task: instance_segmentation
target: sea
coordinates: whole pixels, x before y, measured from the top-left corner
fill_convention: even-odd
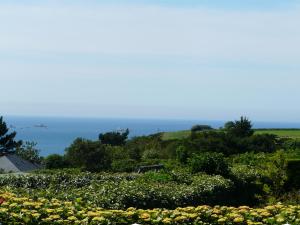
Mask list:
[[[90,118],[38,117],[12,116],[5,116],[4,119],[11,131],[16,131],[18,140],[28,141],[36,143],[41,155],[46,156],[50,154],[63,154],[65,150],[76,138],[80,137],[92,140],[97,140],[100,133],[124,130],[128,128],[130,132],[129,138],[162,132],[185,130],[189,129],[196,124],[203,124],[218,128],[224,125],[225,121],[203,120],[182,120],[160,119],[142,119]],[[300,128],[300,123],[268,122],[254,122],[254,128]]]

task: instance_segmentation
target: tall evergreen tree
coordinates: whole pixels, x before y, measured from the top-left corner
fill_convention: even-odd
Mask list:
[[[15,141],[16,133],[17,132],[13,132],[9,133],[9,129],[8,129],[7,125],[3,119],[2,115],[0,118],[0,155],[6,154],[9,153],[14,153],[17,147],[18,147],[23,143],[20,141]]]

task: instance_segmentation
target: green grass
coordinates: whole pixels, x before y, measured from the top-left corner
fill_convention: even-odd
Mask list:
[[[274,134],[280,137],[286,137],[296,139],[300,139],[300,129],[259,129],[254,132],[257,134],[266,134],[266,133],[270,134]],[[169,140],[182,139],[188,137],[191,133],[191,131],[189,130],[180,130],[182,131],[168,132],[163,133],[162,139],[165,140]]]
[[[280,137],[284,137],[296,139],[300,139],[300,129],[266,129],[262,129],[260,130],[256,130],[255,134],[263,134],[267,133],[270,134],[274,134]]]
[[[188,137],[191,133],[191,131],[189,130],[180,130],[182,131],[171,132],[167,132],[163,133],[162,138],[164,140],[169,140],[182,139]]]

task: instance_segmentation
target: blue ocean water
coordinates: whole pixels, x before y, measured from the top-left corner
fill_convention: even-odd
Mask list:
[[[153,134],[159,132],[189,129],[196,124],[206,124],[216,128],[223,126],[224,121],[186,120],[169,120],[147,119],[124,119],[92,118],[67,118],[45,117],[31,117],[7,116],[4,118],[11,130],[15,130],[17,133],[17,139],[25,141],[33,141],[37,143],[37,147],[41,150],[41,155],[46,156],[53,153],[63,154],[65,148],[69,146],[77,137],[81,137],[93,140],[99,139],[98,138],[99,133],[129,128],[130,132],[130,137]],[[254,128],[300,128],[300,123],[288,123],[254,122]]]

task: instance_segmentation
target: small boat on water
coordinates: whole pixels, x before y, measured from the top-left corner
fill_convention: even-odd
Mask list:
[[[47,128],[49,127],[44,124],[37,124],[35,125],[34,126],[34,127],[39,128]]]

